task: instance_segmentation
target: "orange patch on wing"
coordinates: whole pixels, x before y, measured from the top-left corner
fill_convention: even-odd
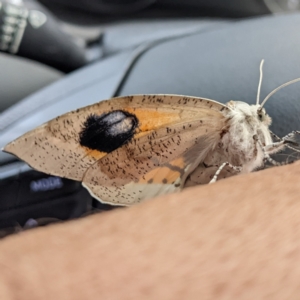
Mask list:
[[[147,109],[142,109],[138,108],[136,109],[130,108],[126,108],[125,110],[135,115],[138,119],[140,124],[139,128],[142,132],[147,131],[153,130],[169,124],[172,124],[176,122],[180,121],[180,117],[178,113],[168,112],[160,112],[155,110]]]
[[[98,160],[105,156],[106,154],[107,156],[107,153],[98,151],[99,150],[92,150],[86,147],[83,147],[85,150],[87,156],[91,157],[96,160]]]
[[[181,157],[178,158],[170,162],[169,164],[175,167],[177,167],[183,170],[185,167],[185,163],[183,158]]]
[[[174,171],[167,167],[159,167],[152,170],[146,174],[140,179],[138,183],[143,184],[147,183],[149,184],[153,183],[166,184],[170,184],[176,181],[180,175],[181,175],[179,171]]]

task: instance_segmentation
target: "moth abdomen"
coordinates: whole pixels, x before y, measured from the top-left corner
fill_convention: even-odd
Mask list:
[[[79,142],[81,146],[84,146],[90,149],[108,153],[120,147],[126,143],[131,140],[135,133],[139,123],[137,118],[134,114],[121,110],[116,110],[99,116],[94,114],[89,115],[85,121],[83,125],[82,129],[79,134]]]

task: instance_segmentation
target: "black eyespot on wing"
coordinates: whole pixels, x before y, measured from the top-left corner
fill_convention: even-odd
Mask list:
[[[125,111],[120,110],[116,110],[99,116],[92,114],[87,118],[79,135],[79,139],[80,145],[87,147],[91,149],[109,153],[125,144],[127,142],[134,136],[136,129],[138,125],[138,120],[136,116]]]

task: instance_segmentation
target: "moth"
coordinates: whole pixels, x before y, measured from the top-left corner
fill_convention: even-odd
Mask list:
[[[275,89],[260,103],[259,98],[262,79],[263,60],[260,66],[260,76],[256,104],[251,105],[240,101],[230,101],[226,104],[203,98],[177,95],[138,95],[115,98],[84,107],[60,116],[23,135],[5,146],[3,150],[15,155],[29,164],[32,168],[46,173],[79,181],[86,187],[93,197],[104,203],[128,206],[159,195],[179,191],[188,186],[215,182],[219,178],[224,178],[243,173],[248,173],[262,166],[266,160],[273,164],[279,165],[269,156],[288,147],[296,146],[295,137],[298,131],[293,132],[274,143],[269,128],[271,121],[263,106],[276,91],[292,83],[300,81],[299,78],[284,84]]]

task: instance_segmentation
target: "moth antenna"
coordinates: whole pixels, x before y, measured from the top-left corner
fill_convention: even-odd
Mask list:
[[[262,59],[260,65],[260,75],[258,87],[257,94],[256,105],[259,105],[259,101],[260,95],[261,87],[263,76],[263,69],[264,59]]]
[[[276,92],[285,87],[292,84],[300,81],[300,78],[295,78],[297,79],[292,80],[281,85],[269,93],[266,97],[262,102],[259,109],[260,111],[264,105],[270,97],[276,93]]]

